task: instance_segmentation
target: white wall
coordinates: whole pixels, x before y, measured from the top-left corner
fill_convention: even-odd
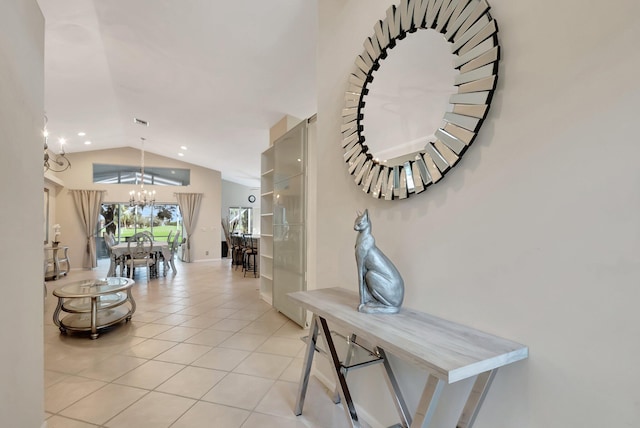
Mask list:
[[[132,165],[139,164],[140,151],[132,148],[115,149],[74,153],[68,155],[72,165],[70,169],[57,175],[64,181],[64,188],[58,191],[56,201],[56,218],[61,227],[61,241],[70,247],[69,251],[72,269],[82,267],[83,255],[86,239],[83,233],[83,227],[77,214],[69,189],[86,189],[107,190],[104,202],[125,202],[129,200],[129,192],[133,186],[124,184],[111,185],[93,184],[93,163]],[[191,185],[182,187],[168,186],[144,186],[150,190],[156,190],[156,203],[177,203],[174,193],[180,192],[189,193],[203,193],[201,205],[192,239],[192,261],[220,258],[220,247],[219,238],[221,231],[220,215],[221,193],[221,175],[219,171],[212,170],[150,153],[145,151],[145,165],[157,167],[170,167],[189,168],[191,172]]]
[[[0,315],[0,417],[2,426],[33,428],[40,427],[44,421],[43,337],[43,184],[42,170],[43,141],[40,133],[43,125],[44,97],[44,20],[35,0],[24,1],[0,2],[0,131],[3,155],[0,160],[0,192],[3,208],[0,212],[3,242],[0,252],[0,265],[2,269],[1,289],[3,305]]]
[[[356,209],[369,208],[378,246],[396,263],[406,282],[405,305],[524,343],[530,347],[530,359],[499,370],[475,427],[640,427],[639,367],[636,356],[640,353],[640,226],[640,173],[636,115],[640,102],[638,1],[622,0],[611,2],[556,1],[518,2],[491,0],[492,14],[499,24],[502,50],[498,86],[491,110],[477,140],[450,174],[424,193],[403,201],[379,201],[363,193],[344,168],[340,143],[340,114],[349,71],[375,21],[384,17],[389,0],[326,0],[319,3],[317,238],[317,274],[311,287],[342,286],[356,290],[353,223]],[[374,391],[385,386],[363,376],[353,379],[356,399],[373,417],[387,424],[394,415],[391,406],[379,406]],[[405,389],[417,391],[420,374],[398,363]],[[449,415],[439,413],[435,427],[442,426]],[[454,392],[445,399],[453,405],[460,400]]]

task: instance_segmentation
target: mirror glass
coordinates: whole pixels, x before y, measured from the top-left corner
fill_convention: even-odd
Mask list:
[[[450,96],[458,91],[453,82],[458,72],[453,65],[455,56],[451,52],[450,45],[438,31],[420,29],[401,40],[397,40],[396,46],[387,50],[387,58],[380,60],[380,68],[372,73],[373,79],[367,86],[369,93],[362,98],[365,104],[362,110],[363,118],[361,122],[363,129],[361,133],[365,138],[365,142],[374,158],[382,164],[391,163],[392,159],[423,150],[426,142],[435,140],[434,133],[442,123],[443,113],[453,109],[449,101]]]
[[[486,116],[496,83],[500,51],[497,36],[497,24],[490,15],[487,1],[450,1],[402,0],[399,5],[387,9],[386,18],[375,23],[373,35],[365,39],[362,53],[356,57],[354,70],[349,76],[342,109],[341,142],[348,171],[354,178],[354,182],[375,199],[404,199],[422,192],[429,186],[437,182],[456,165],[473,141]]]

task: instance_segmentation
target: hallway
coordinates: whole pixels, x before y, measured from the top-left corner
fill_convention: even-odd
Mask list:
[[[105,277],[108,265],[104,263],[92,271],[75,270],[61,280],[47,282],[44,319],[45,377],[45,408],[48,428],[127,427],[135,428],[154,427],[191,428],[208,427],[267,427],[347,427],[342,407],[332,403],[329,392],[318,380],[312,377],[303,416],[295,417],[293,410],[303,356],[303,330],[259,298],[259,279],[243,276],[241,271],[232,269],[228,260],[224,260],[196,263],[177,263],[178,274],[147,281],[144,272],[136,273],[134,291],[137,308],[130,323],[116,325],[93,340],[84,335],[62,335],[51,319],[58,300],[50,294],[54,288],[69,282],[92,277]]]

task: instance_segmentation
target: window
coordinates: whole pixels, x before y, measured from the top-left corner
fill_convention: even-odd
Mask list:
[[[104,184],[141,184],[142,179],[140,167],[136,166],[113,165],[103,164],[93,164],[93,182]],[[190,183],[190,170],[181,168],[145,167],[144,184],[150,184],[162,186],[188,186]]]
[[[143,208],[130,207],[128,203],[108,203],[102,204],[97,234],[98,240],[103,245],[98,245],[98,257],[109,257],[102,237],[104,232],[111,233],[115,236],[117,242],[125,242],[128,238],[141,231],[148,230],[153,234],[155,240],[166,241],[169,235],[173,231],[173,237],[178,231],[182,231],[182,220],[178,204],[157,204],[152,207],[148,206]]]
[[[233,234],[251,234],[253,230],[253,209],[250,207],[229,207],[229,213],[230,233]]]

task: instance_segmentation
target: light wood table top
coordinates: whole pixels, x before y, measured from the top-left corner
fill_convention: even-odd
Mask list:
[[[365,314],[357,311],[359,300],[358,293],[342,288],[326,288],[309,291],[290,293],[289,297],[317,315],[376,346],[398,357],[413,363],[448,383],[453,383],[523,359],[528,358],[528,347],[513,341],[421,312],[404,308],[397,314]]]

